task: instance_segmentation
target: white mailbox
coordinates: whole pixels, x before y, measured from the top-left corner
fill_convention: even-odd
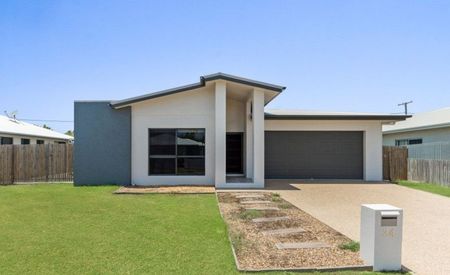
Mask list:
[[[399,208],[386,204],[363,204],[361,208],[360,248],[361,256],[365,263],[372,266],[374,271],[392,271],[401,269],[402,230],[403,218],[403,210]]]

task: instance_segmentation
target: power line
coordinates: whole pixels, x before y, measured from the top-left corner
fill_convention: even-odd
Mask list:
[[[48,120],[42,119],[31,119],[21,118],[17,120],[27,121],[44,122],[55,122],[68,123],[72,123],[75,121],[67,120],[52,120],[46,119]]]

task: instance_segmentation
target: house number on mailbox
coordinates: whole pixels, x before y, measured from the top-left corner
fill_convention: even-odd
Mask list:
[[[393,238],[394,236],[394,229],[392,228],[389,229],[385,228],[383,230],[383,235],[384,237],[388,237]]]

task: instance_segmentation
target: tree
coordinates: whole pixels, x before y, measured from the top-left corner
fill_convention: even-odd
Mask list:
[[[71,130],[69,130],[65,132],[65,134],[73,137],[74,136],[74,132]]]
[[[42,127],[49,130],[51,130],[53,129],[49,126],[45,124],[42,126]]]

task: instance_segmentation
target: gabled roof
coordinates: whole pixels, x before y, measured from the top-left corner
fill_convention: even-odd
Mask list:
[[[265,120],[297,120],[295,119],[303,120],[375,120],[394,121],[398,121],[406,119],[411,116],[399,115],[386,114],[374,113],[366,113],[344,112],[330,112],[307,110],[279,110],[275,109],[265,111]]]
[[[73,137],[60,133],[38,126],[32,124],[17,120],[12,119],[5,116],[0,116],[0,135],[4,134],[25,136],[29,136],[47,138],[57,139],[64,140],[73,140]]]
[[[400,122],[394,125],[385,125],[383,128],[383,133],[386,134],[401,132],[405,132],[419,130],[433,129],[437,128],[450,127],[450,106],[445,108],[439,109],[429,112],[419,113],[410,118],[405,121]]]
[[[203,76],[200,77],[200,82],[165,90],[151,93],[140,96],[129,98],[122,100],[112,101],[110,105],[114,108],[118,108],[134,103],[150,99],[164,96],[187,91],[203,87],[205,86],[207,81],[224,80],[237,83],[251,86],[273,91],[278,92],[282,92],[286,87],[249,79],[218,72],[214,74]]]

